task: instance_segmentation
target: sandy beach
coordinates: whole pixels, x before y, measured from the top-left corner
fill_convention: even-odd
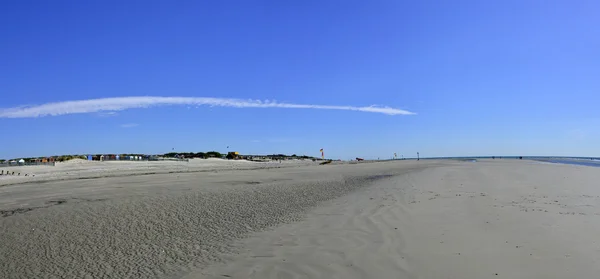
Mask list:
[[[8,172],[12,175],[0,175],[0,186],[5,185],[17,184],[35,182],[46,182],[50,181],[112,177],[138,175],[144,175],[174,173],[213,172],[232,170],[264,169],[297,166],[316,165],[310,160],[300,160],[257,162],[242,160],[234,160],[210,159],[191,159],[187,161],[91,161],[76,159],[64,162],[59,162],[54,166],[48,166],[44,165],[36,166],[22,166],[0,167],[0,171]]]
[[[319,166],[313,162],[260,163],[200,160],[184,164],[180,162],[111,162],[98,163],[76,162],[50,167],[22,167],[23,172],[37,172],[36,178],[0,179],[0,278],[467,278],[595,278],[600,272],[600,187],[600,168],[542,163],[523,160],[487,160],[476,162],[443,160],[399,161]]]

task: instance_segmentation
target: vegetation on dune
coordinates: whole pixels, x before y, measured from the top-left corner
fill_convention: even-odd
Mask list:
[[[297,158],[304,159],[312,159],[316,157],[313,157],[304,155],[302,156],[297,156]]]
[[[86,159],[86,155],[59,155],[61,156],[41,157],[35,157],[17,158],[8,160],[2,159],[0,159],[0,163],[5,163],[8,161],[15,161],[23,159],[24,161],[28,163],[32,163],[37,161],[41,161],[45,159],[52,158],[54,158],[54,161],[58,162],[62,162],[74,159]]]
[[[172,158],[178,156],[186,158],[222,158],[222,154],[220,152],[214,151],[211,151],[207,152],[196,152],[198,153],[190,152],[172,152],[164,154],[163,153],[163,157],[167,157]]]
[[[175,158],[175,157],[191,159],[192,158],[200,158],[204,159],[211,158],[223,158],[225,154],[223,154],[217,151],[209,151],[207,152],[170,152],[158,156],[169,158]],[[11,159],[10,160],[0,159],[0,163],[5,163],[9,161],[22,159],[28,163],[38,162],[47,159],[49,162],[51,157],[55,162],[63,162],[75,159],[80,159],[87,160],[88,155],[59,155],[61,156],[41,157],[35,157]],[[257,157],[264,157],[276,160],[283,160],[291,158],[296,159],[311,159],[315,160],[317,158],[305,155],[299,156],[296,154],[289,155],[283,154],[272,154],[270,155],[249,155],[244,157],[248,158]],[[149,156],[145,154],[141,154],[128,153],[124,154],[118,154],[119,159],[123,160],[128,157],[137,156],[144,158]],[[106,160],[115,159],[106,156],[115,156],[115,154],[88,154],[95,160],[99,160],[103,155]]]
[[[271,155],[267,155],[265,156],[270,158],[277,159],[290,158],[299,159],[313,159],[314,157],[304,155],[300,156],[298,156],[295,154],[290,155],[282,154],[273,154]]]
[[[221,158],[222,156],[222,154],[216,151],[210,151],[205,154],[210,158],[210,157]]]
[[[225,154],[215,151],[211,151],[207,152],[172,152],[161,155],[164,157],[173,158],[177,156],[190,159],[193,158],[222,158]],[[291,158],[298,159],[314,159],[314,157],[304,155],[300,156],[295,154],[291,155],[281,154],[272,154],[270,155],[242,155],[247,158],[258,157],[265,157],[276,160],[282,160]]]
[[[56,161],[61,162],[62,162],[74,159],[81,159],[85,160],[87,159],[85,155],[63,155],[56,158]]]

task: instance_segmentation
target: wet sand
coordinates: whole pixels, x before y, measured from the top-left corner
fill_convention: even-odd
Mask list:
[[[322,166],[301,166],[285,168],[122,176],[118,177],[21,184],[0,187],[0,278],[358,278],[593,278],[600,270],[600,243],[596,240],[600,230],[600,168],[545,164],[517,160],[472,162],[422,160]]]

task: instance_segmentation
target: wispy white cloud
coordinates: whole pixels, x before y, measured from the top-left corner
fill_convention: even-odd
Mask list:
[[[98,112],[98,116],[103,117],[110,117],[117,116],[118,114],[117,112],[113,111],[107,111],[105,112]]]
[[[121,124],[120,127],[125,128],[131,128],[139,126],[139,124],[135,123],[128,123],[124,124]]]
[[[357,107],[352,106],[281,103],[274,101],[249,100],[221,98],[195,97],[156,97],[146,96],[144,97],[122,97],[69,101],[50,103],[33,106],[25,106],[10,108],[0,109],[0,118],[31,118],[49,116],[56,116],[70,114],[75,114],[105,112],[112,112],[136,108],[146,108],[158,106],[173,105],[198,106],[229,107],[236,108],[277,108],[300,109],[340,110],[379,113],[390,115],[411,115],[415,113],[400,109],[388,107],[376,106]]]

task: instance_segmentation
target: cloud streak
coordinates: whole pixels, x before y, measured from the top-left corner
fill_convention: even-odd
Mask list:
[[[114,111],[109,111],[107,112],[100,112],[99,111],[98,116],[103,117],[113,117],[118,115],[118,113]]]
[[[68,101],[60,102],[48,103],[40,105],[0,109],[0,118],[32,118],[50,116],[57,116],[71,114],[78,114],[120,111],[130,109],[173,105],[222,107],[239,108],[268,108],[301,109],[338,110],[378,113],[390,115],[411,115],[416,113],[408,111],[389,107],[375,106],[358,107],[352,106],[323,105],[305,104],[282,103],[274,101],[248,100],[224,98],[194,97],[162,97],[141,96],[137,97],[123,97]]]

